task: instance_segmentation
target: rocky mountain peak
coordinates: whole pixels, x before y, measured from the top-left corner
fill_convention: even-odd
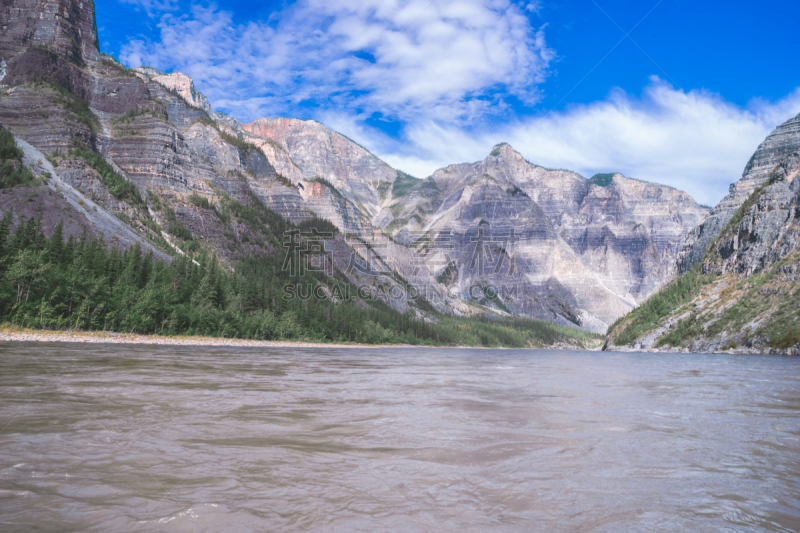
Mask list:
[[[503,142],[494,146],[488,157],[493,157],[504,158],[518,156],[522,157],[509,143]]]
[[[164,74],[151,67],[141,67],[133,70],[144,74],[165,87],[178,93],[187,103],[204,111],[209,115],[213,114],[212,106],[206,97],[195,86],[192,78],[182,73],[172,73]]]
[[[719,204],[713,208],[704,221],[690,233],[678,257],[678,267],[681,272],[686,272],[703,259],[707,246],[723,229],[736,211],[750,196],[755,190],[769,179],[771,173],[782,160],[800,149],[800,113],[775,128],[759,146],[747,164],[739,181],[731,185],[729,194],[721,200]]]

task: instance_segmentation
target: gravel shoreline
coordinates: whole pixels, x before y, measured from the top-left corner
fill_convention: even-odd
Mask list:
[[[57,343],[87,343],[120,344],[167,345],[184,346],[225,347],[287,347],[302,348],[325,347],[348,348],[367,348],[406,347],[423,348],[427,346],[415,346],[404,344],[382,345],[358,344],[319,343],[296,341],[266,341],[205,337],[169,337],[154,335],[143,335],[108,332],[59,332],[24,330],[14,330],[0,329],[0,342],[34,342]]]
[[[439,346],[396,344],[319,343],[298,341],[266,341],[196,336],[178,336],[170,337],[155,335],[144,335],[107,332],[57,331],[8,329],[0,327],[0,345],[4,342],[82,343],[119,344],[164,345],[210,347],[259,347],[317,348],[321,347],[338,348],[458,348],[484,349],[483,347],[467,346]],[[601,351],[602,343],[586,348],[560,342],[551,346],[523,348],[523,349],[566,350],[578,350]],[[507,349],[501,347],[492,349]]]

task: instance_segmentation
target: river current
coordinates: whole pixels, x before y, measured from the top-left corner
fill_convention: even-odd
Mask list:
[[[800,530],[800,358],[731,355],[635,354],[565,351],[381,348],[245,349],[66,344],[4,343],[0,347],[0,530],[165,531],[392,531],[692,532]]]

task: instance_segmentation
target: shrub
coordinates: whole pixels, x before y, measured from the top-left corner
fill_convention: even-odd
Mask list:
[[[398,170],[397,173],[397,177],[392,186],[392,198],[394,199],[399,198],[407,194],[410,189],[420,182],[420,180],[403,172]]]
[[[518,196],[525,197],[527,198],[528,196],[523,190],[516,186],[512,187],[514,188],[509,188],[506,190],[506,194],[507,193],[514,197]]]
[[[333,184],[326,179],[318,176],[317,176],[307,181],[314,183],[319,183],[330,189],[334,194],[344,199],[344,197]]]
[[[214,205],[210,203],[208,199],[193,192],[189,197],[189,201],[194,205],[201,208],[206,209],[214,209]]]
[[[279,173],[276,173],[276,180],[284,186],[294,188],[295,184],[285,177]]]
[[[186,227],[179,223],[174,221],[169,221],[167,232],[172,235],[183,240],[188,241],[192,239],[192,234],[190,230]]]
[[[333,223],[326,219],[315,216],[312,218],[301,222],[297,224],[298,229],[304,232],[308,232],[315,231],[319,233],[330,233],[335,234],[339,232],[339,228],[333,224]]]
[[[256,145],[246,141],[239,135],[235,136],[222,129],[217,122],[205,116],[194,120],[193,123],[200,123],[211,127],[217,130],[218,133],[224,141],[238,149],[242,154],[246,155],[253,151],[261,151]]]
[[[101,129],[100,121],[89,108],[87,100],[76,95],[67,88],[50,78],[46,78],[34,76],[33,87],[46,87],[54,91],[58,96],[61,105],[80,122],[84,123],[89,128],[92,133],[97,134]]]
[[[167,115],[155,110],[147,108],[138,108],[133,110],[132,110],[125,114],[114,120],[114,124],[129,124],[134,121],[137,117],[144,116],[151,116],[166,122],[168,119]]]
[[[595,185],[602,187],[607,187],[612,183],[613,179],[614,173],[600,173],[594,175],[588,180],[590,184]]]
[[[33,186],[38,185],[38,180],[32,171],[22,163],[23,151],[17,147],[13,134],[0,124],[0,189],[17,187],[22,186]]]
[[[771,347],[775,348],[784,349],[792,347],[796,345],[800,345],[800,331],[796,331],[792,332],[790,331],[778,337],[771,339],[768,344]]]

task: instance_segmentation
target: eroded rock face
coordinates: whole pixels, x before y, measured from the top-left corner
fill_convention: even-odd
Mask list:
[[[719,253],[717,260],[703,262],[704,270],[721,275],[728,273],[750,275],[765,270],[778,262],[787,255],[800,250],[800,154],[794,153],[786,157],[773,169],[765,187],[755,203],[744,215],[741,220],[731,233],[720,240],[717,246]]]
[[[8,61],[16,55],[31,46],[48,47],[54,52],[79,66],[83,66],[86,62],[99,59],[94,4],[93,0],[60,0],[56,2],[41,0],[6,0],[0,4],[0,60]]]
[[[687,299],[675,303],[675,291],[671,295],[672,304],[665,299],[659,316],[642,321],[641,310],[634,311],[610,334],[604,350],[627,350],[756,353],[800,355],[800,347],[796,337],[800,315],[798,300],[800,293],[800,162],[800,153],[794,152],[782,158],[770,171],[766,181],[757,186],[718,235],[718,241],[706,250],[702,263],[688,275],[692,283],[683,285]],[[676,306],[671,311],[662,309],[668,305]]]
[[[691,232],[679,255],[678,266],[680,273],[686,272],[703,259],[707,246],[723,229],[736,211],[752,193],[755,189],[769,179],[770,174],[783,159],[800,148],[800,114],[776,128],[759,146],[746,166],[741,179],[731,186],[730,193],[711,211],[706,219]]]
[[[444,234],[453,248],[445,253],[440,245],[431,247],[439,255],[426,254],[428,265],[438,275],[452,263],[460,274],[448,286],[464,298],[474,298],[475,286],[499,288],[502,303],[492,302],[515,313],[583,325],[598,331],[640,302],[674,274],[674,263],[678,248],[689,231],[706,213],[688,194],[663,186],[630,179],[619,174],[607,175],[601,180],[587,180],[574,172],[546,169],[530,163],[508,145],[499,145],[481,163],[452,165],[417,183],[407,194],[386,204],[375,221],[398,241],[411,246],[421,238],[435,240]],[[475,258],[485,252],[492,269],[476,270]],[[496,268],[499,250],[504,249],[512,269]]]
[[[168,74],[155,74],[152,79],[167,88],[175,91],[188,103],[192,106],[201,109],[208,114],[212,114],[212,108],[207,98],[201,92],[197,90],[193,82],[192,78],[181,73],[172,73]]]
[[[371,217],[379,211],[381,202],[379,188],[381,183],[391,184],[397,178],[397,172],[365,149],[342,135],[332,131],[316,121],[306,121],[294,119],[275,118],[273,119],[260,119],[252,123],[241,125],[245,131],[257,138],[273,140],[286,149],[289,156],[299,169],[303,178],[307,180],[317,177],[326,179],[350,200],[359,203],[366,216]],[[286,167],[288,179],[294,173]],[[281,151],[279,147],[274,147],[277,152]]]
[[[65,151],[69,149],[75,140],[79,140],[93,147],[95,138],[90,126],[65,109],[59,94],[49,86],[17,86],[9,88],[5,96],[0,96],[0,121],[6,127],[13,130],[18,136],[35,146],[43,152],[48,154],[56,150]]]

